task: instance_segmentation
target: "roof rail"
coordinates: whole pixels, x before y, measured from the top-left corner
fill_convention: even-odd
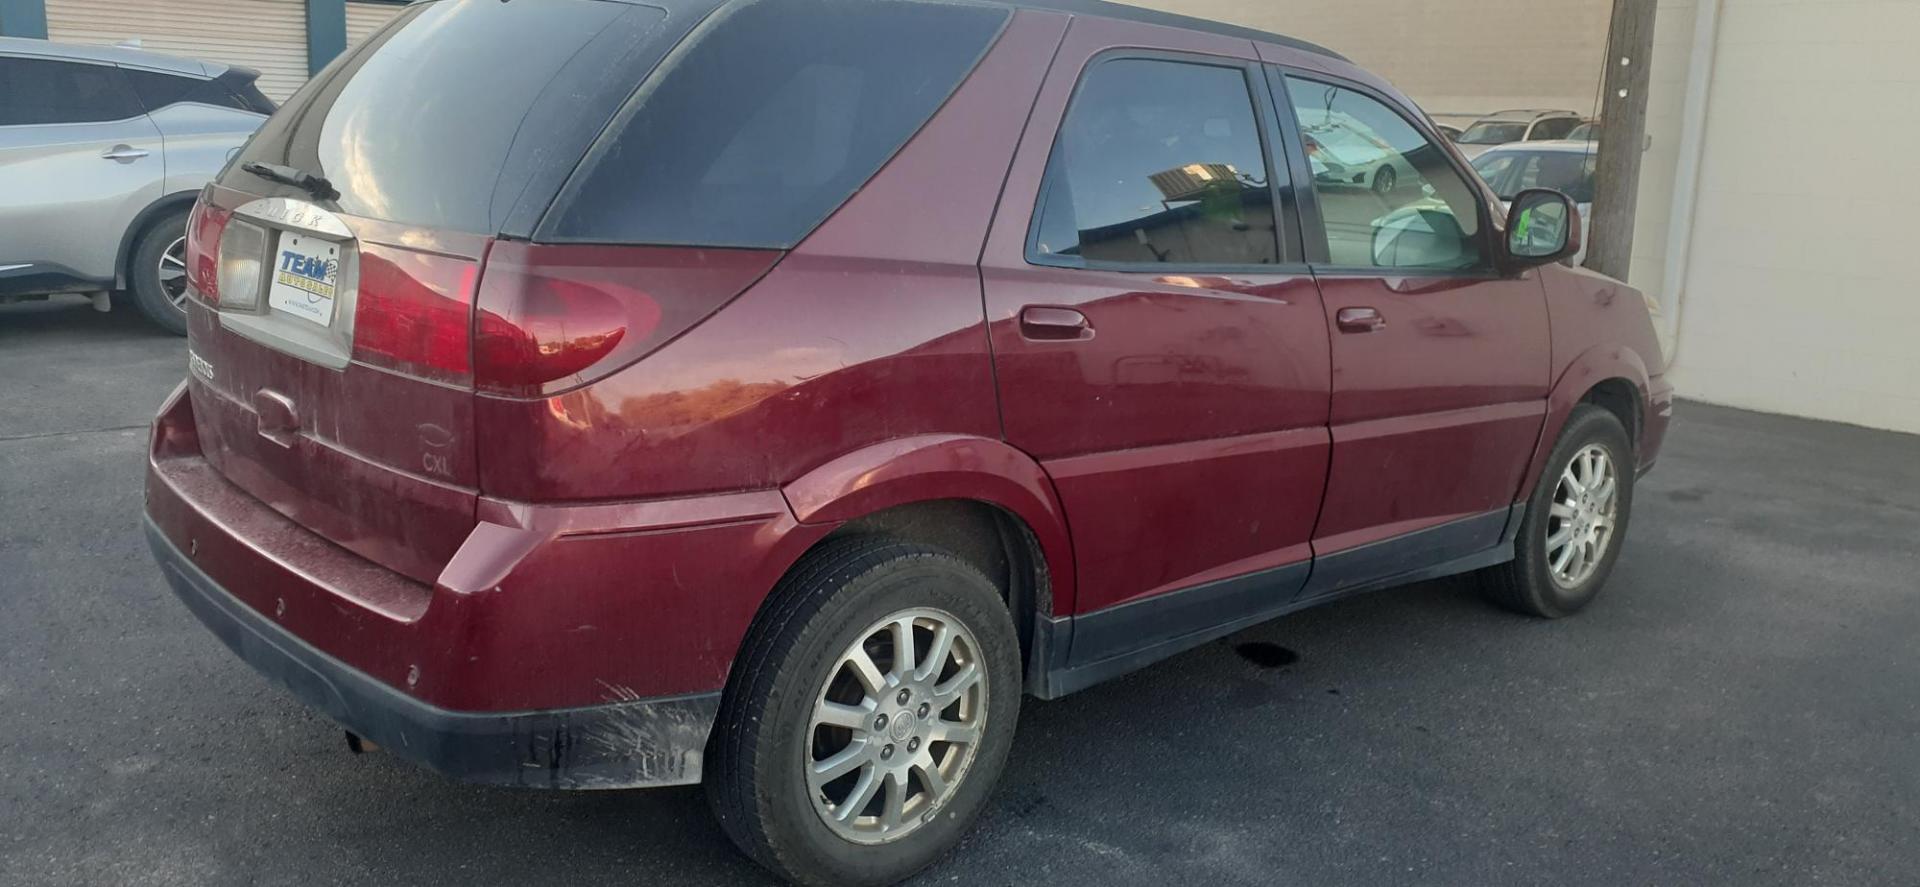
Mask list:
[[[1277,44],[1343,61],[1350,61],[1347,57],[1323,46],[1281,34],[1197,17],[1148,9],[1100,0],[988,0],[1006,6],[1095,16],[1184,29]]]

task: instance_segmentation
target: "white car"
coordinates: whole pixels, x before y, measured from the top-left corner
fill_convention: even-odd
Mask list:
[[[1574,200],[1585,232],[1579,252],[1568,261],[1575,265],[1583,264],[1592,232],[1585,227],[1590,223],[1597,158],[1597,143],[1588,141],[1557,140],[1513,143],[1489,148],[1472,160],[1472,167],[1493,189],[1505,205],[1521,191],[1531,188],[1549,188],[1566,194]]]
[[[0,36],[0,304],[69,293],[88,294],[105,310],[109,291],[126,291],[132,304],[162,328],[183,336],[186,331],[185,226],[194,198],[276,107],[255,85],[255,71],[117,47],[72,45]]]
[[[1391,195],[1401,182],[1419,182],[1418,175],[1402,154],[1373,134],[1371,129],[1342,115],[1329,113],[1317,122],[1311,122],[1303,128],[1303,140],[1314,179],[1319,183],[1363,187],[1383,197]]]
[[[1455,141],[1464,156],[1470,159],[1497,145],[1519,142],[1532,142],[1565,139],[1586,120],[1577,112],[1566,110],[1525,109],[1499,111],[1482,118],[1467,128]]]

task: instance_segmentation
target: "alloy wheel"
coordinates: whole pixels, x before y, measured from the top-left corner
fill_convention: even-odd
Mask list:
[[[1606,555],[1613,540],[1617,523],[1618,487],[1615,466],[1606,449],[1596,444],[1587,446],[1577,452],[1558,480],[1550,508],[1545,549],[1550,574],[1557,585],[1569,589],[1577,587],[1593,575]]]
[[[163,253],[158,263],[157,278],[161,288],[168,302],[176,309],[184,312],[187,295],[187,268],[185,252],[186,240],[184,236],[174,240]]]
[[[984,732],[989,683],[974,633],[952,615],[927,607],[898,612],[867,627],[837,659],[817,697],[808,730],[805,780],[816,811],[835,834],[858,844],[880,844],[900,839],[932,819],[963,780],[978,751]]]

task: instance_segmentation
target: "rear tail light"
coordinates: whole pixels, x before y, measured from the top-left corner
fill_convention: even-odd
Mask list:
[[[530,397],[550,395],[600,379],[644,357],[709,316],[763,276],[781,256],[779,251],[650,247],[550,246],[500,241],[490,251],[475,303],[474,377],[480,390],[500,395]]]
[[[222,234],[232,216],[231,210],[214,206],[209,199],[209,190],[203,191],[188,217],[186,254],[188,282],[208,302],[218,304],[220,296],[218,281]]]
[[[250,310],[257,306],[260,294],[267,235],[264,229],[244,221],[231,220],[218,238],[218,251],[216,256],[218,304],[226,308]]]
[[[464,385],[472,381],[471,309],[480,262],[373,244],[361,244],[354,335],[354,357],[362,362],[426,378]]]

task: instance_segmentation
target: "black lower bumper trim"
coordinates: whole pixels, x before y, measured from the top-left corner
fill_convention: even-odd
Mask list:
[[[174,592],[227,646],[264,675],[358,735],[399,756],[471,783],[559,789],[609,789],[694,784],[701,779],[703,750],[719,707],[719,693],[625,701],[583,708],[503,713],[475,713],[448,711],[423,703],[321,652],[232,597],[184,555],[150,520],[145,523],[149,544]]]

